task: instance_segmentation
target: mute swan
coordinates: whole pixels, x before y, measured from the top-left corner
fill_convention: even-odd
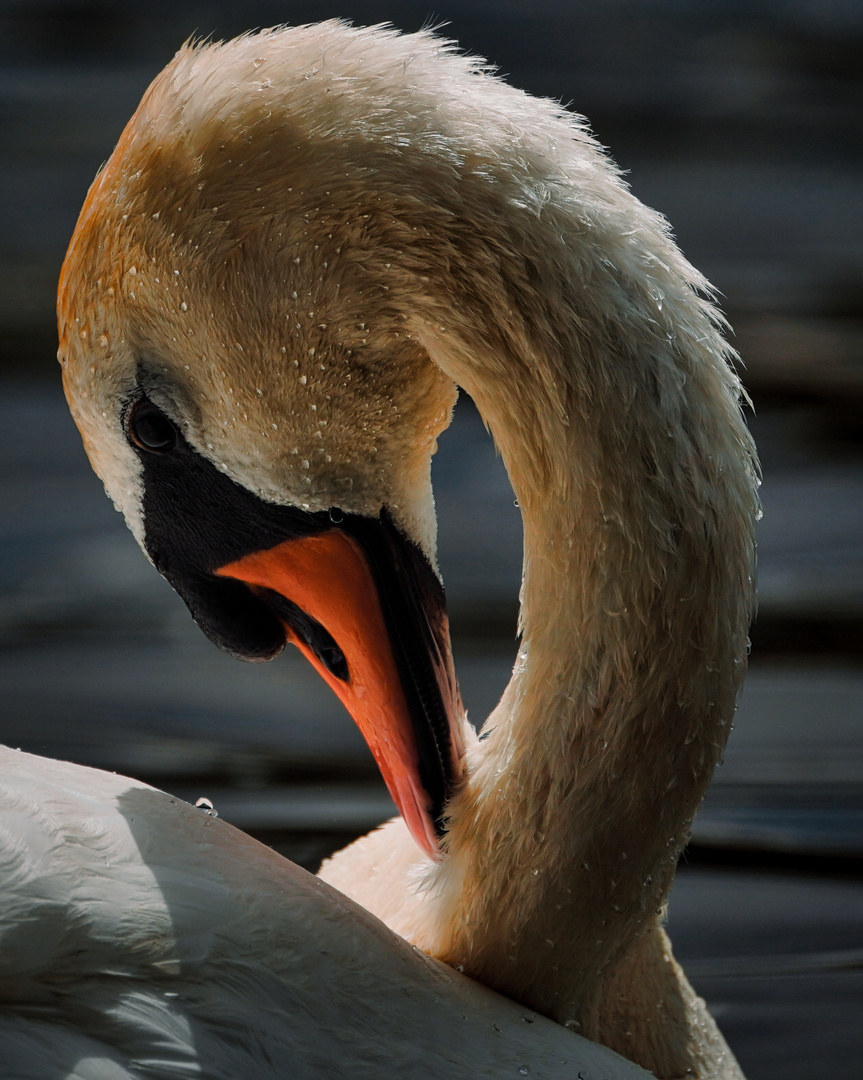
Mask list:
[[[728,734],[745,664],[753,588],[756,465],[709,286],[679,253],[662,218],[639,203],[578,119],[509,87],[433,36],[351,28],[332,22],[184,49],[152,84],[86,199],[64,266],[58,297],[64,386],[91,461],[146,553],[184,598],[197,622],[220,646],[248,659],[268,659],[289,639],[299,646],[350,709],[369,742],[403,817],[354,845],[323,868],[322,875],[419,947],[663,1076],[740,1077],[734,1058],[673,958],[659,920],[679,853]],[[430,458],[458,386],[470,392],[494,436],[522,510],[525,538],[520,650],[510,684],[477,741],[460,707],[436,562]]]

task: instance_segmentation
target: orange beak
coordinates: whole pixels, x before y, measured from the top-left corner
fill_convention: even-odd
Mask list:
[[[285,629],[287,639],[297,646],[345,705],[368,743],[389,790],[417,844],[433,857],[440,857],[439,840],[443,808],[457,780],[464,748],[461,734],[462,708],[452,667],[448,627],[440,586],[426,562],[425,569],[439,592],[440,603],[428,603],[434,589],[426,579],[411,587],[419,557],[416,548],[406,560],[392,541],[386,557],[369,556],[367,547],[341,528],[336,527],[313,535],[287,540],[271,548],[254,552],[220,567],[215,574],[244,582],[276,611]],[[398,565],[390,577],[391,556]]]

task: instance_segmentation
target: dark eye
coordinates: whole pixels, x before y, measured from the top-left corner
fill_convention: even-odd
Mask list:
[[[156,452],[164,452],[172,449],[177,443],[178,433],[174,424],[148,399],[144,398],[132,405],[127,422],[129,438],[140,448]]]

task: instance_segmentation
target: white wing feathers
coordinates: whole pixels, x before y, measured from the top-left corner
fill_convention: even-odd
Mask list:
[[[0,1076],[5,1080],[159,1080],[316,1077],[407,1078],[541,1077],[592,1080],[637,1080],[649,1074],[612,1053],[480,986],[416,950],[347,898],[222,821],[134,780],[0,748]]]

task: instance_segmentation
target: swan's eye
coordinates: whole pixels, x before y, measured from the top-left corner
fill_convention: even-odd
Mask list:
[[[140,448],[155,452],[165,452],[174,448],[178,440],[178,433],[174,424],[151,402],[145,398],[135,403],[129,414],[127,423],[129,438]]]

